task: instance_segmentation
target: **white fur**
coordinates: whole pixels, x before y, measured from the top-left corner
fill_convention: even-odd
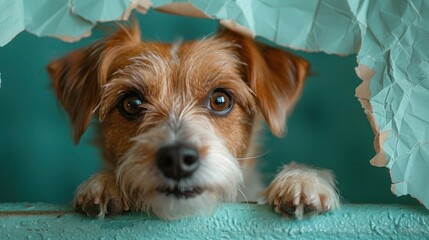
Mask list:
[[[181,43],[182,45],[183,39],[181,38],[179,39],[178,39],[174,42],[173,43],[170,49],[170,53],[173,61],[174,63],[179,64],[179,61],[178,52],[180,48]]]
[[[257,114],[253,123],[251,136],[250,141],[248,148],[244,157],[238,160],[244,162],[241,165],[241,170],[243,175],[243,179],[244,183],[239,195],[237,197],[237,202],[264,202],[264,195],[263,195],[265,187],[266,187],[263,182],[262,177],[257,168],[258,162],[262,156],[260,150],[260,145],[263,140],[262,134],[263,128],[263,118],[261,114]],[[245,161],[249,161],[252,163],[249,164]]]
[[[154,197],[149,200],[151,202],[145,203],[150,206],[151,211],[157,216],[164,219],[169,219],[169,220],[197,215],[211,214],[216,208],[219,202],[219,198],[215,192],[207,192],[207,191],[195,197],[186,199],[177,199],[172,196],[167,196],[163,194],[158,194]]]
[[[190,110],[182,112],[178,115],[172,114],[169,119],[162,125],[152,129],[134,139],[134,145],[128,152],[121,162],[117,171],[117,181],[121,191],[134,210],[138,209],[143,211],[155,213],[158,217],[166,219],[174,219],[199,213],[211,212],[220,201],[234,201],[239,187],[242,182],[242,175],[237,161],[229,152],[222,139],[217,136],[210,122],[206,117],[193,112]],[[176,142],[186,143],[199,147],[208,147],[207,154],[201,158],[198,170],[189,178],[177,182],[165,178],[157,168],[154,161],[148,153],[153,152],[161,147]],[[163,193],[157,192],[157,188],[165,186],[173,187],[177,185],[182,189],[197,187],[204,188],[204,193],[196,197],[184,199],[179,199],[174,196],[167,196]]]

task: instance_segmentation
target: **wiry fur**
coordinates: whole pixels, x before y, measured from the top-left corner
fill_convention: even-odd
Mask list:
[[[242,182],[242,177],[238,163],[225,146],[222,139],[214,134],[214,130],[208,119],[192,111],[191,107],[176,116],[172,115],[163,125],[151,129],[147,132],[133,139],[134,144],[118,165],[117,174],[118,184],[127,202],[135,209],[154,212],[159,217],[169,219],[192,215],[198,213],[211,212],[219,201],[234,201],[237,189]],[[201,165],[198,171],[189,178],[182,180],[178,183],[164,177],[152,163],[153,156],[158,147],[179,142],[197,146],[201,157]],[[192,199],[177,199],[173,196],[167,196],[160,194],[154,194],[158,188],[168,187],[172,188],[176,185],[182,189],[192,188],[197,186],[206,189],[204,193]]]
[[[260,154],[259,147],[261,123],[264,118],[274,134],[280,136],[285,132],[284,125],[287,113],[291,111],[301,93],[308,67],[307,61],[281,50],[255,43],[250,39],[226,30],[215,36],[196,41],[170,44],[141,41],[138,26],[124,28],[110,37],[83,49],[77,50],[62,58],[51,63],[48,67],[58,99],[70,116],[76,143],[87,128],[93,115],[97,115],[99,122],[99,139],[106,165],[105,170],[93,176],[78,188],[74,202],[75,208],[89,215],[101,217],[129,210],[150,212],[164,219],[173,219],[192,215],[212,212],[219,202],[235,200],[237,195],[244,200],[257,200],[262,194],[263,187],[255,167]],[[333,182],[333,177],[328,173],[294,165],[285,168],[265,192],[269,204],[273,205],[276,211],[301,217],[305,208],[318,213],[338,207],[338,197]],[[165,177],[155,162],[155,154],[164,146],[178,143],[196,147],[200,163],[199,168],[188,178],[175,180]],[[217,88],[226,88],[233,98],[234,104],[229,114],[218,116],[208,109],[208,96]],[[135,118],[129,119],[118,110],[122,97],[130,92],[141,96],[143,113]],[[198,194],[191,197],[181,197],[167,194],[162,189],[174,189],[181,191],[198,189]]]

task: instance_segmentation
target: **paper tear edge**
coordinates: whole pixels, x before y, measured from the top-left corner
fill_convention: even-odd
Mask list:
[[[213,19],[215,18],[209,16],[203,12],[203,11],[196,7],[193,3],[189,2],[173,2],[154,7],[157,11],[165,13],[178,15],[185,16],[200,18],[208,18]]]

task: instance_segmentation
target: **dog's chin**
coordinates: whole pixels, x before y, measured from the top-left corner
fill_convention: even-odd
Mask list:
[[[160,218],[168,220],[172,220],[180,218],[198,215],[208,215],[213,213],[220,201],[219,197],[216,193],[205,190],[201,188],[195,188],[182,191],[178,189],[167,189],[157,190],[157,193],[154,195],[150,204],[151,211]]]

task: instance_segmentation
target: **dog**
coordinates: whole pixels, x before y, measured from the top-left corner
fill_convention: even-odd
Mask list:
[[[339,207],[339,196],[332,173],[293,163],[285,166],[265,190],[256,167],[261,148],[258,144],[264,119],[273,134],[279,137],[284,135],[286,118],[296,103],[302,90],[309,66],[306,60],[277,48],[257,43],[252,39],[223,28],[217,35],[194,41],[169,43],[142,41],[138,24],[120,26],[119,30],[105,39],[71,53],[50,63],[47,68],[58,100],[68,114],[74,131],[74,140],[77,144],[93,118],[97,117],[98,140],[105,162],[105,168],[80,185],[76,191],[73,205],[76,210],[90,216],[99,217],[120,214],[126,211],[145,211],[167,220],[212,213],[220,202],[241,201],[263,201],[272,206],[275,212],[300,219],[307,215],[322,213]]]

